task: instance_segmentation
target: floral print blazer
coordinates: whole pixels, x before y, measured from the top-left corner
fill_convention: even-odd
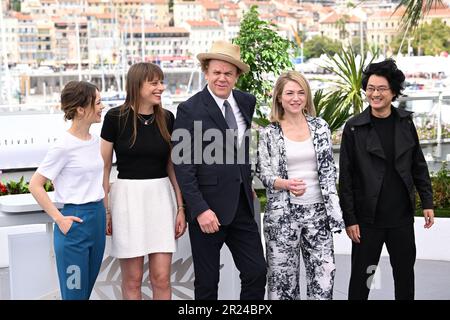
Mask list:
[[[275,190],[274,183],[276,178],[288,179],[286,150],[283,133],[279,123],[272,123],[259,131],[258,154],[256,173],[266,188],[267,198],[266,215],[270,215],[275,211],[284,210],[283,214],[289,214],[290,204],[290,192],[287,190]],[[316,117],[306,116],[307,121],[311,134],[316,155],[318,171],[319,184],[323,198],[327,214],[329,227],[332,232],[338,232],[344,228],[344,224],[336,187],[336,169],[333,157],[331,134],[328,124],[323,119]]]

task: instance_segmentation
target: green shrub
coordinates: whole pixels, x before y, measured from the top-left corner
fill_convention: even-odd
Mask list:
[[[44,186],[45,191],[48,192],[54,191],[54,187],[51,181],[49,180],[47,180]]]
[[[22,176],[18,182],[14,181],[11,180],[6,183],[6,187],[8,191],[8,194],[20,194],[29,193],[28,184],[29,183],[26,183],[23,176]]]
[[[267,203],[266,190],[264,189],[256,189],[255,191],[260,202],[260,208],[261,212],[265,212],[266,205]]]
[[[432,172],[431,175],[431,179],[433,191],[433,202],[435,210],[435,217],[450,217],[450,171],[447,167],[447,162],[443,161],[440,169],[436,173]],[[420,199],[416,191],[416,208],[418,208],[416,211],[416,216],[422,216],[422,212],[420,204]]]
[[[14,180],[0,182],[0,196],[7,195],[19,194],[23,194],[30,193],[29,188],[29,183],[25,181],[24,177],[22,176],[19,181],[12,181]],[[47,180],[44,186],[45,191],[47,192],[54,191],[54,187],[51,181]]]
[[[443,161],[441,169],[432,177],[433,195],[434,207],[441,209],[447,208],[445,209],[450,209],[450,171],[447,167],[447,162]]]

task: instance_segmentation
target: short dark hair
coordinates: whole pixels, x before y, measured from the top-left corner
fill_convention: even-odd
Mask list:
[[[366,90],[368,82],[370,76],[375,75],[383,77],[388,81],[390,88],[394,95],[392,101],[395,101],[404,89],[405,74],[400,70],[399,70],[394,59],[389,58],[381,62],[375,63],[370,64],[364,69],[362,77],[362,86],[364,91]]]

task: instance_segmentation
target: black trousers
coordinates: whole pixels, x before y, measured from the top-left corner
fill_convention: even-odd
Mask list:
[[[359,244],[352,242],[352,253],[351,274],[348,297],[349,300],[367,300],[369,294],[371,281],[379,261],[383,245],[385,243],[388,251],[393,272],[395,295],[396,300],[414,300],[414,266],[416,258],[416,250],[413,224],[409,224],[404,226],[393,228],[377,228],[360,225],[361,242]]]
[[[251,211],[243,188],[241,187],[239,203],[237,211],[234,219],[230,225],[221,226],[218,232],[211,234],[203,233],[197,222],[189,224],[189,231],[194,267],[195,278],[194,283],[195,300],[217,300],[218,296],[218,286],[220,273],[220,251],[224,243],[228,246],[233,257],[234,262],[237,268],[240,272],[241,286],[240,300],[263,300],[265,295],[266,275],[266,262],[263,254],[263,250],[259,231],[254,216]]]

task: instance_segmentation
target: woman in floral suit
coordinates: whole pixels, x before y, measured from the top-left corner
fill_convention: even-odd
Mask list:
[[[274,89],[271,116],[272,123],[260,131],[258,150],[257,174],[266,188],[268,202],[264,218],[264,230],[268,268],[268,299],[299,299],[300,252],[302,253],[306,270],[308,299],[332,299],[335,270],[335,264],[332,233],[341,231],[344,226],[335,183],[336,179],[336,170],[333,158],[331,136],[328,124],[322,119],[316,117],[309,84],[302,74],[291,71],[281,75],[277,81]]]

